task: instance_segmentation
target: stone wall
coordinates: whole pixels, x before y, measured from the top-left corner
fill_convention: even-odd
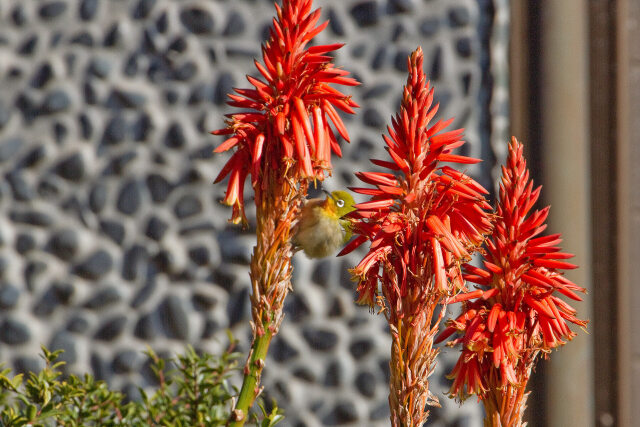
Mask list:
[[[220,140],[207,132],[222,126],[222,115],[232,110],[225,105],[225,95],[235,86],[244,87],[273,14],[271,0],[4,0],[0,1],[0,213],[0,359],[18,371],[39,369],[39,345],[63,349],[69,372],[89,371],[135,398],[138,387],[153,383],[143,352],[148,345],[164,356],[181,352],[187,342],[204,351],[216,351],[225,344],[225,329],[232,329],[246,351],[249,338],[248,265],[255,235],[226,223],[231,210],[219,204],[226,186],[211,184],[227,157],[211,153]],[[506,12],[506,2],[459,0],[317,1],[331,24],[318,41],[348,43],[336,54],[336,63],[351,71],[363,84],[351,92],[362,107],[356,117],[345,117],[352,139],[324,187],[331,190],[355,183],[353,171],[370,169],[369,158],[384,156],[381,134],[399,104],[408,54],[419,44],[424,47],[426,71],[435,86],[442,118],[457,116],[454,126],[465,127],[468,144],[463,152],[487,160],[470,171],[489,188],[495,156],[491,148],[492,124],[500,130],[506,121],[505,81],[493,79],[506,74],[506,62],[495,52],[504,52],[505,30],[495,32],[493,17]],[[361,252],[344,257],[311,262],[301,254],[295,256],[294,291],[287,299],[285,322],[273,343],[263,381],[267,391],[287,411],[285,426],[346,425],[388,425],[387,389],[389,338],[385,320],[354,304],[354,287],[346,270],[356,264]],[[432,382],[444,408],[434,410],[429,426],[481,426],[481,410],[472,402],[459,407],[443,395],[449,384],[443,375],[451,369],[456,353],[446,350]]]

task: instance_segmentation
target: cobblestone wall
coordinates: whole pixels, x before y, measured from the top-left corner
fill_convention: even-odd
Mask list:
[[[66,350],[63,356],[72,372],[90,371],[135,397],[138,387],[152,380],[142,352],[147,345],[166,356],[183,350],[185,342],[205,351],[218,351],[229,327],[247,349],[249,336],[248,265],[254,236],[226,223],[231,212],[219,203],[225,186],[210,184],[227,157],[210,153],[219,141],[207,132],[222,126],[225,96],[233,86],[246,86],[244,75],[251,72],[273,12],[272,1],[255,0],[1,0],[0,5],[0,213],[0,359],[19,371],[39,369],[39,344]],[[354,183],[353,171],[369,169],[369,157],[384,156],[380,134],[399,104],[408,55],[419,43],[424,47],[426,72],[436,87],[442,117],[457,116],[455,125],[467,128],[468,154],[489,160],[472,171],[483,184],[490,186],[492,124],[503,130],[506,117],[503,79],[492,85],[493,76],[505,76],[504,33],[492,27],[494,14],[505,15],[506,3],[486,0],[391,0],[385,1],[317,0],[331,24],[319,37],[320,42],[347,42],[335,60],[363,83],[352,92],[361,109],[356,117],[345,117],[352,138],[326,187],[330,190]],[[311,262],[301,254],[295,256],[294,291],[288,298],[285,321],[272,347],[264,378],[266,389],[287,412],[286,426],[345,425],[388,425],[387,390],[389,339],[385,320],[354,304],[354,289],[346,269],[356,264],[359,254]],[[481,426],[479,406],[469,403],[460,408],[442,395],[449,385],[443,374],[451,369],[456,354],[444,355],[432,384],[444,407],[434,410],[430,425]]]

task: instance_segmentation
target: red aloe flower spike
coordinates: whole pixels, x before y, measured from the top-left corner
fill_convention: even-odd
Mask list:
[[[372,160],[373,164],[387,168],[389,172],[359,172],[355,175],[368,186],[351,190],[371,197],[367,201],[356,205],[350,216],[355,239],[342,250],[344,255],[369,240],[369,252],[352,271],[358,283],[358,302],[372,306],[380,305],[388,320],[392,336],[390,396],[392,426],[420,426],[427,420],[426,405],[437,405],[437,399],[429,391],[428,375],[433,371],[438,350],[433,348],[433,342],[442,314],[433,320],[434,310],[443,299],[452,296],[464,286],[460,268],[480,246],[492,227],[492,218],[485,210],[488,206],[483,196],[487,192],[470,177],[440,163],[446,161],[474,164],[476,160],[454,155],[450,151],[463,144],[461,130],[442,132],[452,120],[430,124],[439,106],[433,104],[433,94],[422,68],[423,51],[419,48],[409,57],[409,73],[400,110],[394,118],[384,139],[390,160]],[[484,389],[481,378],[477,376],[476,387]]]
[[[448,326],[437,339],[442,341],[459,331],[463,336],[447,343],[450,347],[463,343],[460,359],[449,376],[454,379],[450,391],[451,395],[463,399],[473,393],[483,400],[487,415],[484,426],[524,426],[522,418],[528,393],[524,391],[538,355],[542,353],[546,357],[551,349],[563,345],[576,334],[569,329],[568,321],[584,328],[588,322],[576,318],[574,309],[557,296],[555,292],[577,300],[581,298],[573,291],[586,291],[565,278],[560,270],[572,269],[577,267],[563,260],[573,257],[556,247],[561,241],[559,234],[537,237],[544,229],[549,207],[531,212],[540,194],[540,187],[534,189],[523,155],[523,146],[514,137],[510,143],[507,165],[503,167],[497,211],[498,220],[491,236],[486,242],[486,253],[482,268],[465,264],[464,278],[481,286],[481,290],[462,292],[448,302],[464,301],[463,314],[455,320],[448,321]],[[485,384],[478,386],[477,369]]]
[[[312,0],[282,0],[282,6],[275,4],[276,12],[267,41],[262,48],[262,62],[255,61],[257,76],[246,76],[251,88],[234,88],[234,94],[229,94],[229,105],[243,109],[227,115],[226,127],[212,132],[216,135],[226,135],[227,139],[214,152],[234,151],[215,181],[229,178],[223,203],[233,206],[232,222],[246,224],[243,191],[248,176],[255,194],[257,229],[257,243],[252,256],[250,271],[252,290],[251,299],[254,337],[241,391],[229,426],[239,426],[246,422],[248,411],[260,389],[259,381],[270,340],[281,324],[283,302],[291,286],[292,227],[298,218],[302,201],[306,197],[309,180],[322,180],[331,173],[331,152],[341,155],[337,134],[348,141],[348,133],[336,109],[352,114],[357,103],[332,85],[354,86],[359,83],[348,77],[348,72],[334,67],[331,56],[325,54],[340,48],[341,44],[307,47],[310,41],[327,26],[328,22],[318,24],[321,14],[319,9],[312,11]]]
[[[331,57],[322,54],[339,49],[343,44],[322,45],[305,48],[309,41],[325,27],[328,22],[315,26],[320,17],[320,8],[312,12],[312,0],[284,0],[282,7],[277,6],[277,16],[270,31],[270,37],[263,47],[262,52],[263,65],[255,60],[256,67],[263,80],[252,76],[246,76],[248,81],[255,89],[234,88],[235,94],[229,94],[229,105],[252,110],[230,114],[226,127],[212,132],[217,135],[232,135],[214,151],[219,152],[236,147],[236,153],[246,152],[251,154],[244,156],[255,160],[251,162],[229,160],[220,179],[233,171],[224,202],[235,207],[232,221],[245,223],[243,198],[237,193],[242,189],[240,181],[251,175],[254,188],[260,183],[260,167],[270,163],[272,168],[284,163],[293,168],[293,175],[311,179],[322,179],[331,170],[327,152],[333,151],[339,154],[338,145],[331,142],[336,138],[323,124],[331,122],[339,134],[348,142],[349,136],[335,107],[351,114],[357,105],[351,98],[330,85],[359,85],[354,79],[345,77],[349,72],[334,67]],[[320,137],[324,136],[324,141],[317,141],[316,134]],[[259,135],[264,135],[264,140],[257,139]]]

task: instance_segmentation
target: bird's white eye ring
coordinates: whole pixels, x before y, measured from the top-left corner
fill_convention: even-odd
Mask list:
[[[345,203],[344,200],[340,199],[336,201],[336,204],[339,208],[344,207]]]

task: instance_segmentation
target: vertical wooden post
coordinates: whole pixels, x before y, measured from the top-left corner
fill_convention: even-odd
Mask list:
[[[574,305],[581,318],[592,319],[591,242],[590,164],[588,66],[588,10],[586,0],[542,1],[541,34],[541,46],[542,62],[540,87],[542,107],[541,112],[542,133],[541,152],[541,165],[544,203],[551,205],[549,220],[549,232],[562,232],[564,238],[563,249],[576,254],[574,261],[581,267],[566,274],[569,279],[587,288],[589,293],[582,303]],[[594,425],[593,406],[593,335],[579,333],[576,338],[558,351],[552,353],[547,368],[547,399],[546,404],[549,426],[574,426],[589,427]]]
[[[611,308],[617,306],[617,284],[619,277],[617,266],[617,194],[612,189],[616,188],[617,161],[616,156],[618,144],[616,110],[616,0],[591,0],[589,4],[589,44],[590,60],[589,72],[590,108],[591,172],[592,258],[594,310],[590,329],[596,343],[594,350],[595,409],[594,415],[597,426],[607,427],[616,425],[618,402],[616,390],[619,374],[617,369],[618,339],[615,333],[617,321],[617,310]]]
[[[625,427],[636,426],[640,421],[640,406],[637,401],[640,390],[640,312],[640,282],[637,270],[640,248],[640,45],[640,2],[636,0],[619,0],[617,14],[617,101],[617,165],[618,251],[618,287],[617,324],[613,332],[618,334],[618,372],[620,373],[617,393],[619,408],[615,425]]]

